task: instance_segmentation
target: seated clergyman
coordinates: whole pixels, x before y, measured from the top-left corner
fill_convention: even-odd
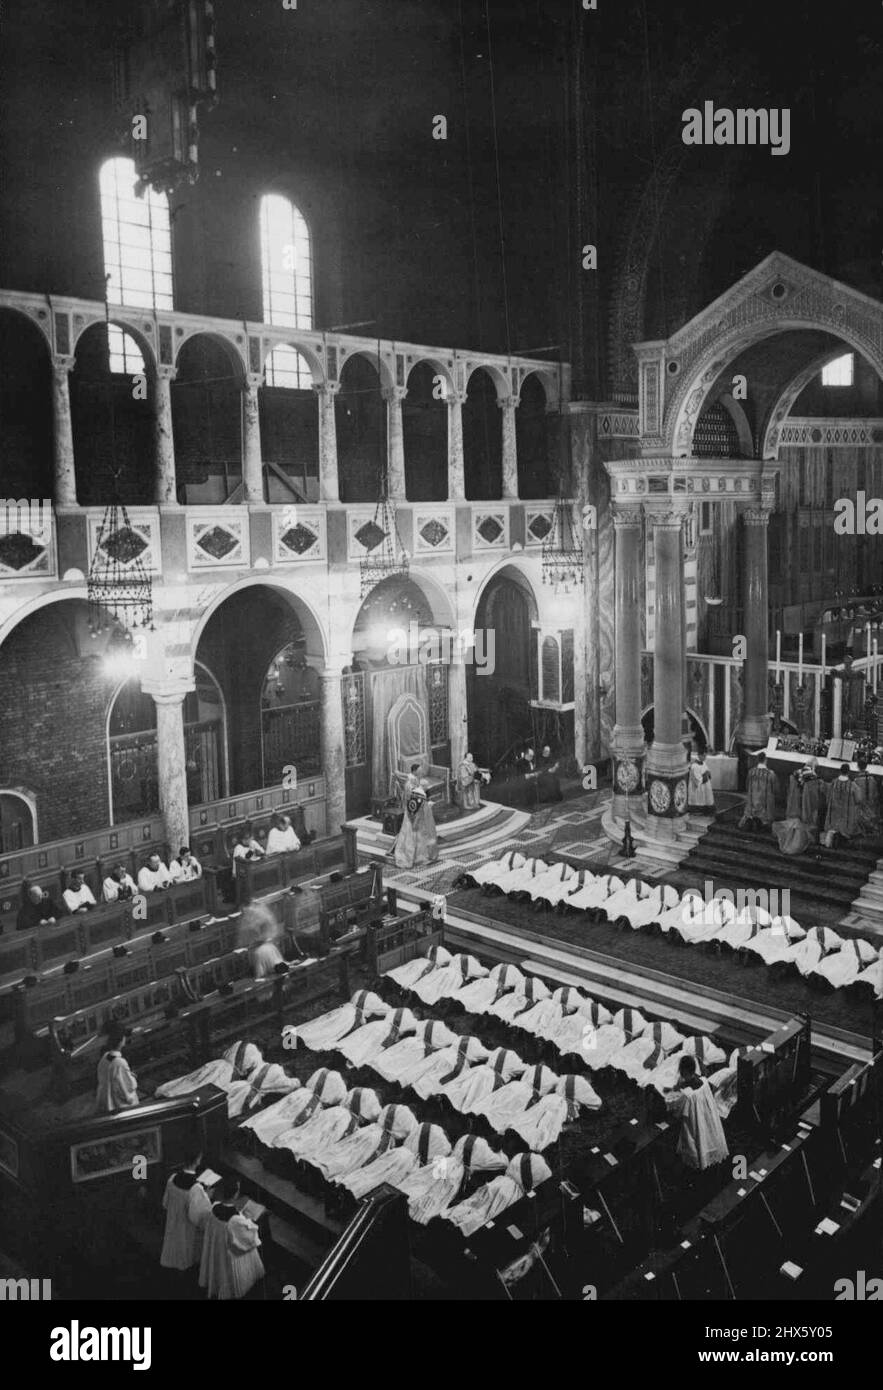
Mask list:
[[[266,852],[269,855],[277,853],[297,851],[302,847],[289,818],[286,814],[280,814],[275,817],[273,825],[268,834]]]
[[[153,853],[138,873],[138,886],[142,893],[149,893],[169,887],[172,880],[169,871],[157,853]]]
[[[96,902],[92,891],[84,880],[83,874],[79,871],[73,871],[70,875],[69,887],[63,892],[63,898],[68,911],[70,914],[87,911],[95,906]]]
[[[183,845],[177,858],[173,860],[169,866],[169,875],[173,883],[191,882],[202,877],[202,866],[192,853],[189,847]]]
[[[102,899],[106,903],[129,900],[134,897],[136,890],[135,882],[122,864],[114,867],[104,880],[102,886]]]
[[[266,852],[264,846],[252,835],[251,826],[245,826],[238,833],[232,855],[234,875],[237,870],[237,866],[239,861],[253,862],[264,857]]]
[[[26,930],[42,925],[54,925],[58,918],[64,915],[64,909],[57,906],[50,894],[38,885],[28,886],[26,899],[18,914],[16,925],[18,931]]]

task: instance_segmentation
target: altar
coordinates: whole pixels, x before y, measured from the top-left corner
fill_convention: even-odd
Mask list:
[[[844,762],[848,762],[851,772],[855,773],[859,771],[857,762],[844,758],[832,758],[779,749],[775,746],[777,741],[774,737],[769,742],[766,749],[748,752],[749,766],[754,766],[760,751],[765,751],[767,765],[780,777],[785,789],[791,775],[804,765],[808,764],[815,756],[816,770],[820,778],[825,781],[832,781],[838,775]],[[883,779],[883,765],[869,763],[866,770],[873,776]]]

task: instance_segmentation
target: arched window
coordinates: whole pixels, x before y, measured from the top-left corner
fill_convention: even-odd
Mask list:
[[[854,378],[854,353],[848,353],[828,363],[822,370],[822,386],[852,386]]]
[[[299,210],[285,197],[273,194],[262,197],[260,208],[260,224],[263,306],[263,321],[274,325],[310,330],[313,325],[313,282],[311,240],[306,222]],[[275,350],[267,364],[267,385],[308,387],[312,386],[312,378],[294,348],[280,348]]]
[[[173,291],[170,222],[167,196],[149,187],[141,198],[135,196],[136,171],[133,160],[119,157],[107,160],[102,166],[99,178],[105,271],[108,278],[107,297],[110,302],[144,308],[173,309]],[[144,371],[143,357],[135,342],[119,327],[112,325],[108,329],[109,371],[132,374]]]

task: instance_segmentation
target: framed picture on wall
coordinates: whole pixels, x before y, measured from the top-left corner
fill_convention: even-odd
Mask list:
[[[135,1159],[140,1157],[148,1164],[159,1163],[162,1158],[162,1134],[160,1125],[72,1145],[70,1149],[71,1175],[73,1182],[78,1183],[117,1173],[132,1172]]]

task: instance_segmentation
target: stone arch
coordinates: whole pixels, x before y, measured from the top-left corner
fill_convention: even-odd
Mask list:
[[[313,379],[312,384],[316,387],[323,385],[327,379],[327,373],[321,354],[313,344],[298,336],[295,329],[283,334],[262,337],[260,352],[260,371],[264,371],[269,358],[278,347],[289,347],[298,353],[308,365]]]
[[[452,369],[447,366],[444,361],[439,358],[427,354],[408,359],[406,374],[406,386],[414,369],[422,365],[430,367],[434,373],[442,377],[445,388],[445,395],[442,399],[446,401],[455,392],[457,388]]]
[[[772,460],[778,457],[782,427],[799,396],[812,379],[829,363],[841,355],[840,349],[831,347],[817,356],[806,366],[800,370],[782,390],[778,398],[773,404],[759,433],[759,437],[762,441],[761,450],[761,459]]]
[[[207,338],[222,348],[230,362],[235,380],[239,386],[243,385],[248,371],[247,352],[247,341],[245,331],[240,334],[234,334],[196,325],[191,328],[175,327],[174,365],[178,368],[182,350],[199,338]]]
[[[212,617],[227,600],[243,590],[257,586],[273,590],[281,594],[295,613],[303,628],[310,654],[327,663],[330,646],[325,626],[312,602],[277,578],[261,574],[240,579],[227,586],[209,602],[191,633],[189,658],[192,666],[195,661],[200,639]]]
[[[73,315],[73,329],[71,351],[74,355],[83,336],[97,326],[103,326],[106,322],[122,331],[133,339],[141,353],[148,376],[155,377],[157,362],[157,353],[154,337],[155,329],[152,321],[136,320],[135,316],[117,307],[110,307],[107,317],[103,314],[85,315]]]
[[[466,365],[466,370],[464,374],[464,388],[468,388],[469,383],[476,372],[483,371],[490,377],[495,386],[497,399],[501,401],[507,398],[513,394],[512,382],[508,374],[496,363],[478,360],[470,360]]]
[[[387,389],[396,385],[394,369],[386,355],[374,348],[364,347],[347,348],[340,344],[337,349],[339,367],[338,376],[339,378],[344,368],[353,358],[360,357],[366,359],[377,371],[382,389]]]
[[[54,482],[51,347],[46,329],[20,309],[0,301],[0,475],[5,496],[52,496]]]

